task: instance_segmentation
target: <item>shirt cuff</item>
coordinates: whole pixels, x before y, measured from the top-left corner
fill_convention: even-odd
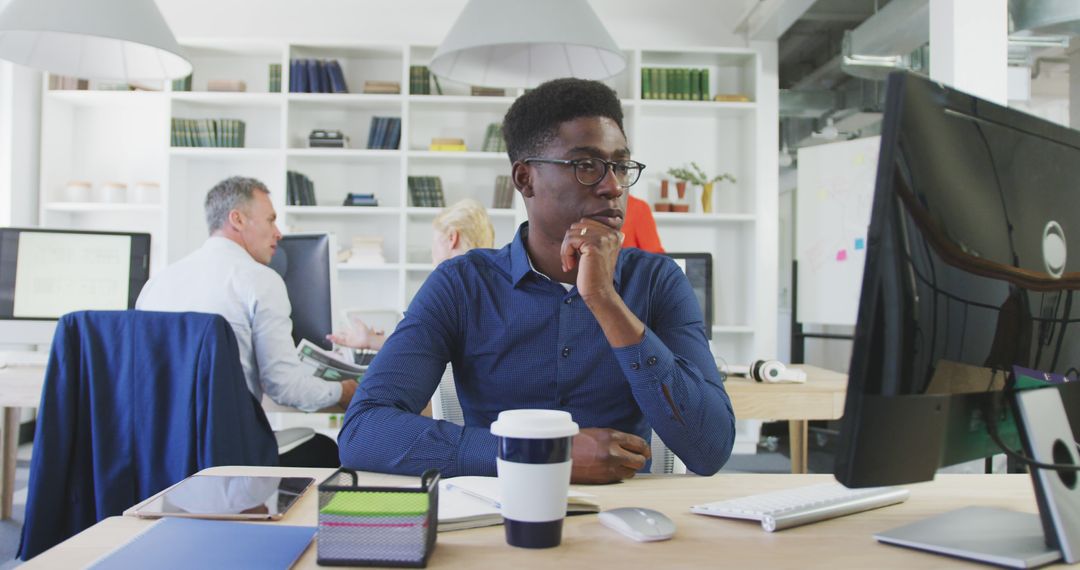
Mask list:
[[[329,394],[328,395],[328,399],[326,403],[317,407],[315,411],[316,411],[337,405],[341,397],[343,389],[340,382],[331,382],[327,381]],[[350,403],[346,403],[344,407],[347,409]]]
[[[671,351],[650,329],[646,328],[642,341],[637,344],[613,349],[615,356],[631,385],[638,385],[643,382],[650,383],[656,383],[661,378],[669,376],[668,372],[674,364],[674,357]]]
[[[498,438],[485,429],[478,428],[466,428],[462,431],[462,435],[458,449],[457,466],[459,475],[469,475],[495,476],[497,472],[496,467],[496,455],[498,451]]]

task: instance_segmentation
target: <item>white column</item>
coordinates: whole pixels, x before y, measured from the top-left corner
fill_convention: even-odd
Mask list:
[[[1007,69],[1008,53],[1008,23],[1007,0],[930,0],[930,75],[932,79],[985,99],[1006,105],[1008,89]]]
[[[13,64],[0,60],[0,226],[10,226],[12,215],[12,149],[13,131],[12,127],[13,119]]]

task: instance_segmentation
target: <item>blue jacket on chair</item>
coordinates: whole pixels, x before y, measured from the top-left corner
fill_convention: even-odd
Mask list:
[[[246,387],[233,331],[222,316],[196,313],[165,313],[134,311],[89,311],[70,313],[60,319],[53,341],[38,416],[30,472],[29,491],[19,555],[24,561],[105,518],[121,514],[123,510],[204,468],[221,465],[278,465],[277,444],[264,412]]]

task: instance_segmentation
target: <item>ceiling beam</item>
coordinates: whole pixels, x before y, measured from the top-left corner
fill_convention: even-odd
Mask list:
[[[796,21],[800,19],[815,2],[815,0],[758,0],[746,12],[735,27],[735,32],[755,41],[777,41],[791,26]]]

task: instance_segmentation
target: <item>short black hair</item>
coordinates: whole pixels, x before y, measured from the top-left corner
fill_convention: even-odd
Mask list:
[[[539,153],[543,147],[556,138],[559,127],[562,123],[583,117],[606,117],[614,121],[625,136],[621,103],[615,92],[604,84],[596,81],[571,78],[562,78],[546,82],[527,92],[514,102],[505,116],[502,129],[510,161],[514,162]]]

